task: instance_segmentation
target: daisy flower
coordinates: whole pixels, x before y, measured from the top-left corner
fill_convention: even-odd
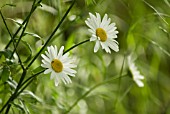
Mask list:
[[[50,79],[55,79],[55,85],[58,86],[60,80],[62,80],[65,84],[70,83],[72,82],[69,76],[73,76],[74,78],[76,71],[71,68],[74,68],[78,66],[72,63],[74,62],[68,57],[69,54],[67,53],[63,55],[64,46],[61,47],[59,51],[59,53],[57,47],[55,46],[50,46],[46,48],[49,50],[44,52],[46,53],[45,54],[41,54],[42,58],[43,58],[41,66],[47,69],[44,71],[44,75],[45,74],[51,73],[51,75]]]
[[[127,60],[128,58],[128,62],[129,70],[132,75],[132,77],[134,81],[139,87],[143,87],[144,85],[144,84],[141,80],[145,79],[144,78],[144,76],[140,74],[140,73],[135,65],[134,61],[133,61],[131,56],[128,56]]]
[[[102,49],[104,49],[107,53],[111,53],[110,49],[111,49],[117,52],[119,51],[118,42],[114,39],[117,38],[118,31],[116,31],[117,27],[115,27],[115,23],[111,23],[110,24],[111,20],[112,19],[108,18],[108,16],[106,13],[101,21],[101,17],[99,13],[96,13],[96,16],[90,13],[89,12],[90,18],[87,18],[86,22],[85,20],[86,25],[91,29],[88,29],[89,31],[92,35],[90,39],[90,41],[95,41],[96,43],[94,47],[94,52],[97,52],[100,47],[101,44]]]

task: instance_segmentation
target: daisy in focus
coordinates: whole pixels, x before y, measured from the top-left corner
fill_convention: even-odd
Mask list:
[[[141,81],[144,79],[144,76],[140,74],[140,73],[135,65],[134,61],[133,61],[131,56],[128,56],[127,60],[128,58],[128,62],[129,70],[132,75],[132,77],[134,81],[139,87],[143,87],[144,85],[145,84]]]
[[[101,17],[99,13],[96,13],[96,16],[90,13],[89,12],[90,18],[87,18],[86,22],[85,20],[86,25],[91,29],[88,29],[89,31],[92,35],[90,39],[90,41],[95,41],[96,43],[94,47],[94,52],[97,52],[100,47],[101,44],[102,49],[104,49],[107,53],[111,53],[111,50],[109,49],[115,50],[113,51],[117,52],[119,51],[118,42],[114,39],[117,38],[118,31],[116,31],[117,27],[115,27],[115,23],[111,23],[110,24],[111,20],[112,19],[108,18],[108,16],[106,13],[101,21]]]
[[[50,79],[55,79],[55,85],[58,86],[60,80],[61,80],[66,84],[70,83],[72,82],[69,76],[73,76],[74,77],[76,73],[76,71],[71,68],[75,68],[78,66],[72,63],[74,62],[68,57],[69,54],[67,53],[63,55],[64,46],[61,47],[60,50],[58,50],[56,44],[55,46],[51,46],[47,47],[48,51],[45,51],[45,54],[41,54],[42,58],[43,58],[41,66],[47,69],[44,71],[44,75],[45,74],[51,73],[51,75]]]

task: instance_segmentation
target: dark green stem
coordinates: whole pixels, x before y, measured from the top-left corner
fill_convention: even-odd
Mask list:
[[[90,39],[83,41],[77,44],[76,44],[67,50],[62,53],[64,54],[68,52],[74,48],[78,46],[87,42],[91,40],[88,40]]]
[[[16,44],[16,45],[12,53],[10,58],[12,58],[12,57],[16,50],[21,40],[21,39],[23,36],[28,24],[29,20],[31,16],[31,13],[32,15],[37,6],[42,0],[41,0],[36,4],[35,5],[36,0],[34,0],[31,10],[29,14],[29,16],[25,25],[19,38],[17,43]]]
[[[28,86],[34,80],[35,77],[37,77],[38,75],[44,72],[44,70],[41,71],[31,76],[30,76],[30,78],[29,78],[23,82],[21,86],[25,85],[17,94],[16,96],[19,96],[25,90],[26,87],[28,87]],[[27,82],[28,82],[28,83]],[[26,83],[27,83],[27,84]],[[26,84],[26,85],[25,85]]]
[[[74,0],[69,8],[66,12],[61,20],[57,26],[49,37],[48,39],[44,45],[40,50],[34,57],[31,62],[30,62],[26,68],[27,69],[31,66],[36,59],[41,53],[43,50],[48,44],[53,37],[54,35],[61,25],[70,11],[73,6],[75,2],[75,0]]]
[[[17,30],[10,41],[8,43],[5,48],[5,49],[9,49],[8,48],[12,42],[12,38],[13,40],[22,28],[24,25],[29,19],[32,14],[33,13],[29,13],[25,20],[23,22]],[[32,12],[34,12],[37,7],[35,7],[33,8],[32,6],[33,10]],[[36,4],[38,4],[43,0],[41,0]]]
[[[13,43],[14,48],[16,48],[14,40],[12,37],[12,34],[11,34],[7,25],[4,17],[1,11],[0,10],[0,14],[2,18],[6,28],[11,38],[11,40]],[[24,66],[23,65],[20,57],[17,51],[16,50],[17,57],[18,55],[19,62],[23,70],[24,70]]]
[[[31,76],[24,81],[21,85],[21,87],[26,83],[34,78],[38,75],[44,72],[46,70],[43,70]]]
[[[2,108],[1,108],[0,112],[1,114],[6,107],[7,105],[8,107],[9,103],[13,101],[16,97],[16,95],[18,91],[20,88],[20,86],[23,80],[26,75],[26,70],[24,70],[22,74],[21,78],[15,90],[15,91],[8,100]],[[9,107],[9,109],[10,109],[10,108]]]
[[[9,110],[10,110],[11,104],[9,104],[5,112],[5,114],[8,114]]]

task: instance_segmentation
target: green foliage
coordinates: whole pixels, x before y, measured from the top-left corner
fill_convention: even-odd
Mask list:
[[[1,73],[1,80],[4,82],[6,82],[11,74],[10,70],[8,66],[4,66]]]
[[[106,114],[170,114],[170,82],[170,47],[169,43],[170,37],[170,0],[76,0],[73,5],[73,0],[0,0],[0,11],[1,15],[0,24],[0,109],[2,114],[6,112],[9,114],[37,114],[37,112],[41,114],[99,114],[97,113]],[[45,69],[41,67],[42,61],[41,54],[45,54],[46,46],[55,45],[59,48],[65,46],[64,50],[71,52],[70,56],[74,58],[77,65],[76,69],[77,73],[75,77],[71,77],[72,83],[66,85],[62,83],[56,87],[54,84],[54,80],[50,80],[50,74],[43,74]],[[119,52],[113,52],[110,55],[100,48],[98,52],[94,54],[94,42],[89,42],[91,35],[84,21],[89,17],[89,12],[93,13],[97,12],[103,17],[105,13],[111,18],[111,22],[114,22],[119,32],[117,40],[119,44]],[[143,88],[139,88],[132,78],[129,74],[128,57],[131,54],[136,56],[135,64],[141,75],[145,76]]]

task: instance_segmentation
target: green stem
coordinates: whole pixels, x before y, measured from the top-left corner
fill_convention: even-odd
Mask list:
[[[26,83],[34,78],[38,75],[44,72],[46,70],[43,70],[31,76],[24,81],[21,85],[21,87]]]
[[[43,50],[48,44],[53,37],[54,35],[61,25],[70,11],[74,4],[76,0],[74,0],[69,8],[66,12],[61,20],[57,26],[49,37],[45,44],[44,45],[40,50],[34,57],[31,62],[30,62],[26,68],[27,69],[31,66],[36,59],[41,53]]]
[[[12,34],[10,32],[4,17],[1,11],[0,10],[0,14],[2,18],[6,28],[11,38],[11,40],[13,43],[14,48],[16,48],[14,40],[12,37]],[[18,55],[19,62],[23,70],[24,70],[24,66],[23,65],[20,57],[17,51],[16,50],[17,57]]]
[[[97,84],[90,89],[86,92],[79,98],[75,101],[73,105],[64,113],[67,114],[77,105],[77,104],[80,100],[84,98],[92,91],[98,87],[111,82],[114,80],[127,76],[127,74],[124,74],[124,75],[116,77],[114,77],[109,80],[107,80]]]
[[[68,52],[74,48],[78,46],[87,42],[91,40],[88,39],[86,40],[81,42],[77,44],[76,44],[67,50],[62,53],[64,54]]]
[[[28,70],[23,68],[25,67],[23,67],[21,59],[19,59],[19,61],[21,64],[23,71],[22,75],[17,86],[16,90],[15,91],[8,100],[5,104],[0,111],[0,112],[4,112],[3,111],[6,107],[7,106],[8,106],[5,113],[7,114],[9,112],[11,105],[9,103],[13,101],[17,96],[16,97],[18,90],[19,92],[20,86],[26,75],[27,71]],[[12,54],[10,58],[12,58],[13,55],[15,51],[16,51],[17,55],[18,55],[17,51],[16,50],[17,47],[19,43],[19,42],[21,39],[27,26],[29,20],[31,15],[36,8],[37,6],[34,7],[36,0],[34,0],[32,7],[32,8],[27,19],[26,18],[27,21],[25,22],[27,22],[23,30],[21,35],[20,36],[19,40],[16,45],[15,47],[14,41],[13,41],[15,37],[13,37],[17,35],[16,33],[12,38],[12,35],[10,34],[11,38],[11,42],[13,42],[14,46],[14,52],[13,50]],[[36,4],[38,4],[43,0],[41,0]],[[7,32],[11,33],[9,31]],[[19,28],[18,31],[19,33]]]
[[[25,31],[29,22],[29,20],[31,16],[31,13],[32,15],[37,6],[37,4],[38,4],[43,0],[41,0],[36,4],[35,5],[36,0],[34,0],[31,10],[29,14],[30,14],[27,20],[26,25],[25,25],[19,38],[17,43],[16,44],[16,45],[12,53],[10,58],[12,58],[12,57],[16,50],[20,42],[22,37],[23,37]]]
[[[27,21],[28,21],[32,13],[29,13],[25,20],[23,22],[17,30],[10,41],[8,43],[5,48],[5,49],[9,49],[8,48],[12,42],[12,38],[13,40],[19,32]],[[34,10],[38,7],[34,7],[33,11],[36,11]],[[38,4],[43,0],[41,0],[36,4]],[[32,6],[32,8],[33,8],[33,7]]]
[[[11,104],[9,104],[5,112],[5,114],[8,114],[9,110],[10,110]]]
[[[121,75],[122,75],[125,61],[125,55],[123,61],[121,68],[119,76],[120,77],[118,83],[118,87],[117,94],[115,102],[114,109],[116,109],[116,106],[119,98],[120,90],[121,79]]]
[[[19,96],[26,89],[26,87],[28,87],[28,85],[30,85],[32,81],[34,80],[35,77],[37,77],[40,74],[44,72],[44,70],[43,71],[41,71],[33,75],[34,75],[29,78],[27,80],[23,82],[22,87],[25,83],[26,85],[16,95],[16,97]],[[28,83],[27,82],[28,82]],[[27,84],[26,83],[27,83]]]
[[[23,80],[26,75],[26,70],[24,70],[22,74],[21,78],[15,90],[15,91],[8,100],[2,108],[1,108],[0,112],[1,114],[6,107],[7,105],[8,107],[9,103],[13,101],[16,97],[16,95],[18,91],[20,88],[20,86]],[[8,109],[10,109],[9,107]]]

